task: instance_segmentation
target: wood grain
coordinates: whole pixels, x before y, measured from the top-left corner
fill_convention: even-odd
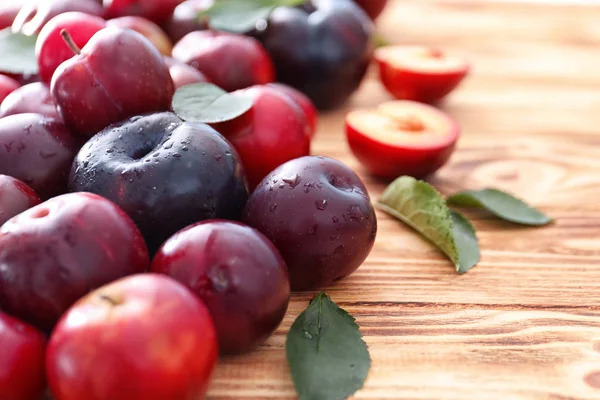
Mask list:
[[[393,0],[378,24],[383,35],[394,43],[433,45],[466,55],[475,65],[472,76],[441,106],[461,123],[465,133],[452,160],[430,180],[444,192],[493,186],[511,191],[557,218],[554,225],[543,228],[518,228],[495,220],[483,212],[467,213],[476,226],[482,247],[482,263],[464,276],[458,276],[439,252],[398,222],[379,212],[379,233],[373,253],[356,274],[327,290],[333,299],[357,317],[371,351],[374,364],[365,388],[357,394],[356,399],[499,400],[600,400],[600,138],[600,6],[539,5],[473,0]],[[305,308],[314,293],[295,294],[281,329],[261,348],[249,355],[222,360],[208,396],[209,400],[296,399],[284,356],[285,335],[295,317]],[[390,98],[380,85],[373,70],[346,108],[322,116],[314,153],[338,157],[360,172],[375,200],[386,185],[366,175],[348,150],[343,133],[343,117],[350,108],[373,106]]]

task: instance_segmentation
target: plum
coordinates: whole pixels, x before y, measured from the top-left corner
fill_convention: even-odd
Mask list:
[[[292,290],[310,290],[329,285],[335,281],[351,274],[361,265],[371,251],[377,233],[377,220],[367,190],[361,180],[349,167],[334,159],[314,156],[306,156],[287,162],[276,169],[264,179],[250,197],[244,210],[242,221],[258,230],[273,242],[281,253],[289,269]]]
[[[253,33],[265,46],[275,64],[278,81],[288,84],[307,94],[319,109],[331,109],[342,105],[358,87],[364,77],[372,55],[373,48],[371,38],[374,24],[361,8],[351,1],[333,0],[307,0],[303,7],[279,7],[271,13],[266,29]]]
[[[138,225],[152,253],[171,235],[190,224],[203,220],[217,218],[238,219],[249,195],[244,171],[235,151],[227,141],[212,128],[205,124],[184,122],[172,113],[166,112],[138,116],[109,127],[98,134],[85,144],[75,159],[71,172],[69,187],[71,191],[85,191],[95,193],[112,200],[124,209]]]
[[[152,271],[166,274],[184,284],[208,306],[216,326],[221,354],[237,354],[249,351],[266,340],[282,321],[288,306],[290,295],[290,286],[286,266],[279,252],[269,240],[256,230],[242,224],[223,220],[212,220],[198,223],[182,230],[166,241],[153,260]]]

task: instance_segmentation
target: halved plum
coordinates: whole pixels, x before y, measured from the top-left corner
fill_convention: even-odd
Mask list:
[[[410,100],[431,103],[441,100],[458,86],[469,72],[470,66],[468,62],[462,58],[448,54],[438,49],[420,46],[387,46],[376,50],[374,57],[379,66],[381,81],[388,91],[399,100]]]
[[[420,178],[433,173],[447,162],[451,155],[461,132],[459,124],[446,114],[431,106],[416,102],[399,100],[384,103],[375,109],[354,110],[346,116],[346,132],[349,145],[356,158],[374,175],[392,179],[402,175],[408,175]]]

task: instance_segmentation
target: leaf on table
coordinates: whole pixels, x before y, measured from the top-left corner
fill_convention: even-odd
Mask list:
[[[238,33],[246,33],[256,28],[257,23],[262,20],[267,20],[270,14],[276,7],[283,6],[296,6],[304,3],[304,0],[217,0],[211,7],[200,14],[200,18],[208,18],[210,26],[214,29]]]
[[[20,33],[13,33],[9,27],[0,31],[0,72],[16,74],[37,74],[38,70],[38,66],[35,51],[35,45],[37,36],[27,36]]]
[[[496,216],[507,221],[519,224],[526,225],[537,226],[546,225],[552,222],[552,218],[546,215],[517,198],[505,192],[495,189],[486,189],[477,191],[467,191],[456,194],[447,199],[447,203],[451,205],[480,208],[484,208]]]
[[[370,355],[354,317],[339,307],[324,293],[320,293],[311,302],[309,306],[293,323],[287,336],[286,345],[287,358],[294,384],[300,400],[344,400],[363,387],[371,365]]]
[[[474,227],[468,219],[460,213],[454,210],[450,210],[452,220],[453,234],[461,265],[463,270],[458,271],[463,273],[477,264],[480,259],[480,250],[478,241]]]
[[[205,123],[217,123],[231,120],[243,114],[251,108],[253,104],[253,99],[241,93],[232,94],[228,93],[215,85],[208,83],[197,83],[184,86],[178,89],[174,95],[172,105],[174,111],[182,120]]]
[[[474,228],[468,220],[460,214],[450,210],[441,194],[432,186],[426,182],[418,180],[408,176],[404,176],[397,179],[387,187],[379,201],[378,208],[403,222],[418,232],[438,247],[455,265],[457,272],[464,273],[476,265],[480,259],[480,249]]]

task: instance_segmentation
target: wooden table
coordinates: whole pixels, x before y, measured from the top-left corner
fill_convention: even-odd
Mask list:
[[[372,354],[373,366],[365,388],[357,394],[356,399],[504,400],[521,399],[600,399],[600,6],[581,6],[497,3],[478,0],[394,0],[378,23],[381,33],[393,43],[434,45],[467,55],[474,63],[473,75],[442,106],[464,127],[464,135],[451,161],[430,180],[443,192],[491,186],[511,191],[557,218],[553,226],[534,229],[517,228],[496,220],[483,213],[468,213],[478,230],[482,253],[482,263],[462,277],[456,274],[447,260],[429,244],[401,224],[379,212],[379,232],[374,251],[357,273],[327,290],[331,298],[356,316]],[[284,356],[285,335],[293,319],[306,307],[314,292],[294,295],[287,317],[276,334],[263,347],[251,354],[220,363],[208,399],[296,399]],[[343,117],[350,108],[374,106],[390,98],[380,85],[373,71],[346,108],[323,116],[313,152],[342,159],[362,174],[375,201],[385,185],[368,177],[348,151],[343,132]]]

